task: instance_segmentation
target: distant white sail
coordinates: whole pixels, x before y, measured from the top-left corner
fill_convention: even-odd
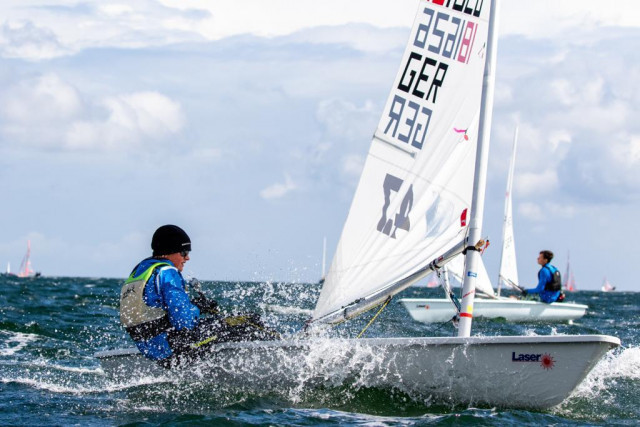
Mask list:
[[[616,287],[611,284],[607,279],[606,276],[603,280],[603,284],[601,288],[602,291],[604,292],[608,292],[615,291]]]
[[[20,277],[32,277],[36,275],[35,271],[32,268],[30,258],[30,240],[28,240],[27,251],[21,263],[19,271],[17,275]]]
[[[473,9],[462,11],[447,9],[426,2],[421,4],[412,29],[409,42],[372,142],[352,204],[313,316],[314,320],[372,294],[383,294],[390,284],[409,277],[427,263],[462,241],[467,230],[475,167],[478,124],[488,25],[489,7],[478,7],[477,16]]]
[[[516,126],[514,137],[505,196],[504,217],[503,227],[501,263],[500,262],[498,289],[498,295],[500,295],[501,284],[504,284],[510,287],[519,286],[513,225],[512,204],[512,191],[515,163],[518,133],[518,129]]]
[[[570,264],[570,253],[568,253],[567,259],[567,263],[566,272],[564,276],[564,280],[563,287],[565,291],[576,291],[575,280]]]

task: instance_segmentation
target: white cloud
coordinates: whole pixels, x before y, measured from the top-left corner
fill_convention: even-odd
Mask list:
[[[518,204],[518,213],[523,217],[533,221],[541,221],[543,218],[543,210],[538,204],[529,202],[526,202]]]
[[[247,0],[239,9],[235,0],[219,0],[214,3],[206,0],[194,0],[188,3],[178,0],[160,0],[167,6],[185,10],[192,7],[209,10],[212,18],[198,22],[196,27],[198,32],[210,39],[217,39],[246,33],[269,37],[285,35],[311,27],[331,25],[332,26],[353,23],[368,23],[379,27],[410,26],[418,4],[416,0],[375,1],[365,0],[325,0],[321,2],[310,0],[271,0],[267,2],[260,0]]]
[[[49,73],[34,77],[29,77],[16,83],[8,85],[3,91],[0,87],[0,132],[3,136],[3,145],[32,147],[55,148],[61,146],[61,136],[68,124],[82,115],[85,107],[80,93],[70,84],[64,81],[54,74]]]
[[[359,177],[362,172],[364,165],[366,159],[362,156],[354,155],[345,156],[342,160],[342,172],[347,175],[351,177]]]
[[[69,54],[69,51],[61,45],[52,29],[38,26],[28,20],[15,22],[6,22],[2,27],[2,31],[0,34],[0,50],[3,56],[11,58],[38,59],[48,59]]]
[[[6,140],[23,146],[44,147],[51,149],[93,149],[102,150],[117,147],[124,147],[146,141],[162,140],[179,132],[184,126],[185,118],[180,105],[166,96],[157,92],[136,92],[93,100],[86,94],[82,94],[74,87],[55,74],[49,73],[33,78],[28,78],[8,87],[4,92],[0,92],[0,128]]]
[[[201,40],[215,40],[245,34],[271,37],[287,35],[310,28],[354,24],[368,24],[379,28],[410,27],[418,5],[418,0],[373,1],[367,0],[327,0],[320,2],[312,0],[246,0],[240,8],[236,0],[194,0],[187,2],[179,0],[139,0],[135,2],[105,3],[98,0],[86,0],[80,3],[64,1],[6,0],[0,3],[0,14],[4,19],[5,34],[0,41],[1,55],[37,60],[72,54],[87,49],[98,47],[146,47]],[[598,0],[539,0],[533,3],[524,1],[502,1],[501,20],[501,35],[523,35],[530,38],[562,38],[569,28],[582,35],[583,43],[588,43],[594,30],[610,25],[632,27],[640,27],[640,14],[628,12],[636,10],[636,0],[617,0],[613,6]],[[378,36],[372,31],[362,29],[358,34],[350,34],[349,44],[363,50],[383,50],[394,46],[396,40]],[[339,28],[318,31],[317,38],[325,38],[325,42],[341,38]],[[553,11],[553,19],[549,19],[549,11]]]
[[[539,224],[542,223],[552,223],[560,218],[569,219],[573,218],[578,213],[578,209],[574,206],[567,204],[558,204],[545,201],[540,203],[526,202],[518,204],[518,214],[523,218]]]
[[[539,197],[549,193],[555,191],[558,185],[558,178],[555,170],[548,169],[535,173],[532,172],[517,174],[514,179],[516,191],[518,195],[524,198],[531,196],[535,196]]]
[[[322,145],[324,151],[319,159],[324,165],[328,164],[338,172],[334,179],[349,188],[354,187],[363,167],[367,151],[363,148],[367,147],[379,119],[380,108],[370,100],[366,100],[360,105],[354,103],[347,100],[334,98],[320,102],[316,112],[317,121],[323,127]],[[326,170],[326,165],[321,168]]]
[[[402,30],[393,29],[385,30],[369,25],[357,24],[331,27],[324,26],[300,31],[290,37],[297,42],[315,44],[342,45],[351,47],[356,50],[364,52],[383,53],[404,48],[409,34],[409,28]]]
[[[608,26],[636,27],[640,26],[640,16],[637,12],[637,0],[618,0],[614,3],[604,3],[600,0],[564,0],[559,2],[555,0],[537,0],[533,2],[512,0],[501,2],[501,8],[500,31],[501,35],[524,35],[530,38],[539,38],[562,39],[570,28],[574,33],[585,34],[590,33],[596,29]]]
[[[510,134],[516,122],[520,123],[520,137],[515,182],[515,193],[522,201],[555,200],[557,205],[567,206],[575,210],[606,203],[636,200],[640,197],[640,170],[634,160],[633,135],[640,133],[640,126],[634,119],[640,109],[640,97],[631,84],[640,76],[640,68],[633,56],[633,42],[638,36],[638,30],[630,29],[626,31],[594,28],[587,46],[573,32],[558,40],[535,40],[511,37],[501,40],[501,48],[509,53],[499,58],[498,70],[518,70],[514,72],[503,72],[499,78],[500,96],[496,98],[493,133],[500,135],[497,149],[504,158],[511,144]],[[548,58],[557,56],[562,51],[563,62],[548,61]],[[504,162],[493,159],[493,163],[499,163],[503,168]],[[507,115],[510,120],[495,119]]]
[[[613,151],[617,161],[621,164],[626,166],[628,169],[640,167],[640,135],[630,135],[622,139],[627,142],[622,144],[622,147],[615,147]]]
[[[327,133],[329,137],[345,139],[352,142],[355,139],[359,139],[364,129],[371,134],[378,119],[377,115],[378,113],[377,109],[371,101],[366,101],[361,108],[348,101],[341,99],[329,99],[321,102],[318,106],[316,116],[318,121],[325,126]]]
[[[73,86],[62,80],[55,74],[46,74],[33,78],[26,79],[7,89],[2,97],[2,102],[0,106],[0,112],[6,121],[21,123],[27,126],[32,126],[34,122],[47,122],[61,120],[67,120],[77,115],[81,109],[82,105],[79,94]]]
[[[292,191],[297,189],[296,185],[289,176],[285,174],[285,183],[276,183],[260,191],[260,196],[264,199],[277,199],[283,197]]]
[[[195,29],[201,20],[210,18],[208,12],[191,8],[185,11],[166,7],[153,0],[139,0],[134,3],[117,3],[105,4],[101,1],[93,0],[63,4],[59,1],[46,2],[26,0],[6,1],[0,2],[0,15],[3,19],[3,34],[0,40],[0,54],[5,57],[23,58],[33,60],[40,60],[75,54],[83,50],[99,47],[149,47],[204,39]]]
[[[155,92],[140,92],[131,94],[109,97],[103,101],[103,106],[108,111],[106,119],[96,119],[89,121],[77,121],[71,124],[65,139],[66,146],[73,149],[78,148],[106,148],[111,149],[147,141],[162,139],[178,132],[184,126],[185,120],[180,105],[162,94]]]

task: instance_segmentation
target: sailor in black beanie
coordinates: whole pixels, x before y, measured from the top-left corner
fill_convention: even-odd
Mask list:
[[[258,315],[253,313],[226,317],[216,316],[204,318],[204,314],[218,314],[218,305],[216,301],[206,298],[200,291],[192,301],[189,297],[187,285],[182,275],[185,263],[190,259],[191,241],[186,232],[177,225],[162,225],[154,232],[151,243],[152,256],[142,261],[135,267],[122,288],[120,302],[120,318],[122,324],[134,341],[140,352],[146,357],[156,361],[163,367],[169,367],[201,356],[208,346],[223,341],[239,341],[261,339],[272,339],[278,334],[264,327]],[[192,287],[196,288],[197,279]]]
[[[182,275],[185,263],[190,259],[191,241],[186,232],[177,225],[162,225],[154,232],[151,243],[153,254],[141,262],[135,267],[122,288],[120,303],[120,314],[121,322],[134,341],[139,350],[147,357],[158,361],[168,358],[177,351],[182,351],[188,340],[189,333],[199,324],[201,314],[217,312],[217,303],[202,296],[191,301],[188,294],[187,284]]]

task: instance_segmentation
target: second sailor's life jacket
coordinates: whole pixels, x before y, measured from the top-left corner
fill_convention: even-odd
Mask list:
[[[548,269],[551,274],[551,280],[545,284],[545,290],[547,291],[556,292],[561,290],[562,286],[562,281],[560,271],[555,268],[550,268],[548,264],[543,267]]]
[[[135,341],[146,341],[172,328],[168,315],[165,310],[161,308],[151,307],[144,302],[144,291],[146,285],[156,268],[163,266],[170,266],[170,264],[165,262],[159,262],[153,264],[139,275],[134,277],[135,271],[133,271],[122,287],[120,299],[120,319],[122,324],[130,335]]]

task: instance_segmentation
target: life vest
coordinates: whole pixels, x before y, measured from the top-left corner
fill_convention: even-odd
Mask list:
[[[560,291],[562,286],[561,274],[559,270],[557,269],[554,271],[545,264],[544,268],[547,268],[550,272],[553,278],[545,284],[545,291],[555,292]]]
[[[155,269],[162,266],[171,266],[164,261],[153,264],[139,275],[134,277],[134,271],[125,282],[121,290],[120,303],[120,317],[121,323],[133,339],[137,341],[146,341],[172,328],[167,314],[165,310],[161,308],[151,307],[144,302],[144,290],[146,285]]]

